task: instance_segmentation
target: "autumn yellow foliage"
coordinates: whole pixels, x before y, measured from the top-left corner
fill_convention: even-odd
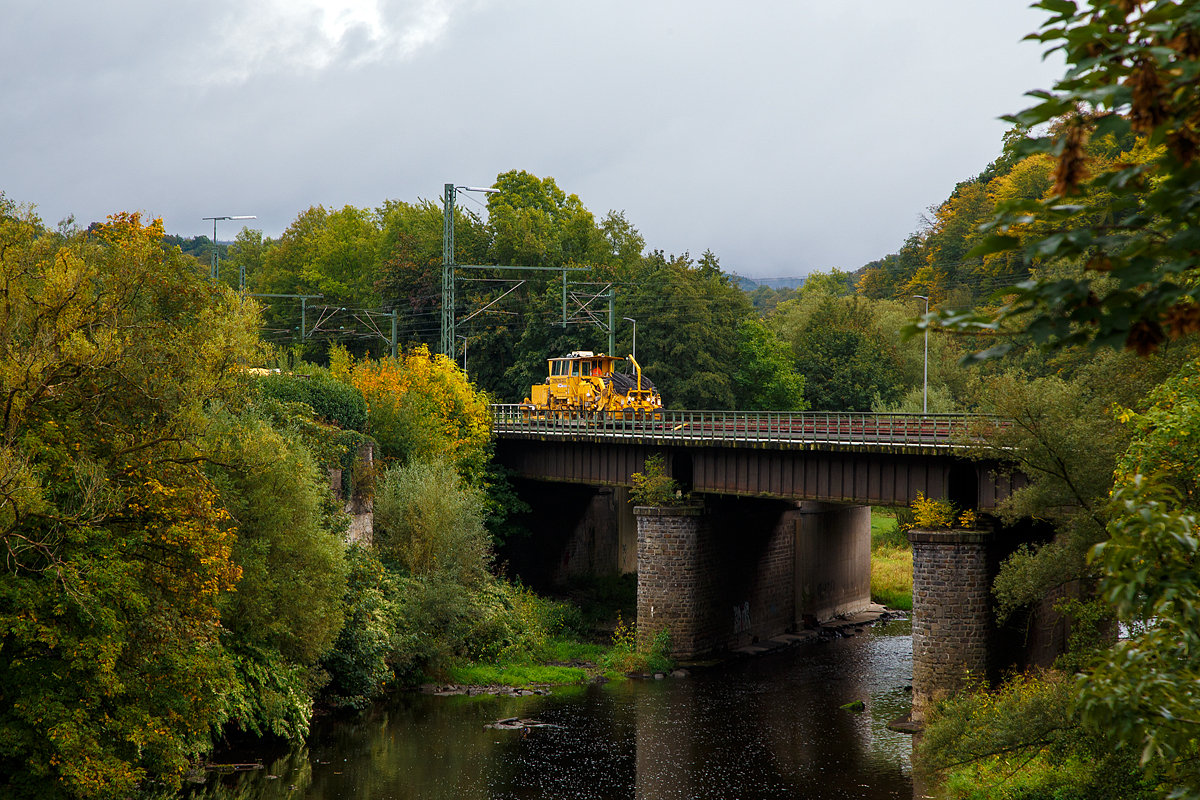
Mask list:
[[[486,458],[490,434],[491,418],[487,396],[471,386],[462,370],[444,355],[432,353],[422,344],[394,358],[351,363],[341,354],[334,361],[334,373],[347,375],[350,382],[363,393],[367,401],[370,432],[382,447],[384,456],[402,461],[448,459],[457,465],[481,464]]]
[[[955,509],[949,501],[926,498],[922,492],[918,492],[917,499],[913,501],[912,507],[917,527],[926,528],[952,527]]]

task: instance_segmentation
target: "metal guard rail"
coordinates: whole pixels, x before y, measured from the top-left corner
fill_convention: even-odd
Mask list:
[[[822,443],[844,445],[879,445],[925,447],[964,446],[969,424],[995,420],[991,415],[809,412],[685,411],[659,410],[640,417],[610,413],[570,411],[532,411],[517,404],[492,405],[494,433],[576,436],[619,439],[648,439],[664,442],[778,444],[797,444]]]

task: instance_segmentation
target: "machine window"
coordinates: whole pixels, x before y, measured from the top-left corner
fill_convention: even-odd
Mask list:
[[[591,372],[591,362],[583,361],[585,362],[581,362],[581,374],[584,378],[590,376]]]
[[[575,377],[579,377],[579,366],[580,362],[576,361],[571,362],[571,375]]]

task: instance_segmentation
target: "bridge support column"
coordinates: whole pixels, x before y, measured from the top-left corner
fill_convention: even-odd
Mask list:
[[[636,507],[638,533],[638,627],[640,644],[648,645],[659,631],[665,629],[671,634],[673,655],[685,658],[716,650],[741,647],[785,633],[795,626],[795,537],[798,508],[782,501],[742,498],[707,498],[705,507],[658,508]]]
[[[796,522],[795,565],[795,613],[798,626],[824,621],[840,615],[858,613],[870,606],[871,541],[870,536],[871,515],[869,506],[849,506],[815,502],[802,502]]]
[[[990,588],[995,571],[995,559],[989,548],[994,535],[985,531],[938,531],[912,529],[908,535],[913,547],[913,605],[912,628],[913,664],[913,721],[922,722],[931,704],[963,688],[969,677],[985,681],[990,677],[994,628]]]
[[[673,653],[687,657],[703,651],[705,647],[702,637],[713,583],[709,529],[710,518],[701,507],[678,507],[674,508],[636,507],[637,520],[638,606],[637,610],[639,647],[647,647],[659,632],[665,629],[670,633]]]

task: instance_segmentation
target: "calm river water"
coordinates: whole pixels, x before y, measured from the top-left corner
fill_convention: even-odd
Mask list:
[[[323,718],[315,722],[307,745],[264,761],[267,769],[210,778],[208,784],[187,790],[186,798],[360,800],[556,798],[603,799],[732,798],[912,798],[911,737],[887,730],[886,724],[909,710],[912,659],[909,621],[903,620],[867,628],[863,634],[822,644],[808,644],[683,678],[555,688],[553,695],[518,698],[405,696],[355,719]],[[551,723],[526,733],[484,728],[488,722],[515,716]],[[841,711],[839,705],[865,700],[864,713]]]

